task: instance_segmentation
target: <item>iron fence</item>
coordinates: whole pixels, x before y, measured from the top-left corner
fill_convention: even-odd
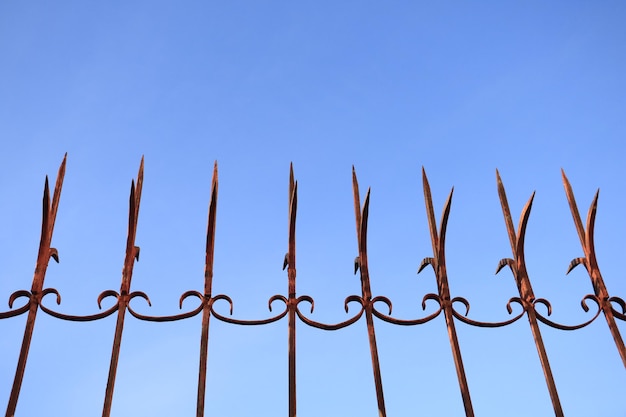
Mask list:
[[[99,320],[116,314],[117,318],[102,412],[103,417],[109,417],[111,410],[126,313],[141,321],[156,322],[178,321],[201,315],[201,328],[196,413],[198,417],[205,415],[209,327],[211,318],[230,324],[249,326],[259,326],[276,322],[287,317],[288,335],[288,417],[296,417],[296,322],[322,330],[333,331],[351,326],[365,316],[377,406],[379,416],[387,416],[375,329],[375,318],[394,325],[405,326],[422,325],[443,314],[466,416],[475,416],[456,329],[457,324],[491,328],[507,326],[525,317],[530,327],[555,415],[564,416],[563,410],[542,336],[540,324],[564,331],[572,331],[586,327],[603,314],[623,364],[626,368],[626,348],[615,319],[626,320],[626,302],[621,298],[609,294],[599,269],[594,246],[594,231],[598,197],[596,193],[588,212],[586,224],[582,222],[572,188],[564,172],[562,177],[568,202],[584,255],[573,260],[567,272],[580,265],[585,267],[595,292],[582,297],[581,306],[586,313],[594,306],[589,319],[580,324],[568,325],[555,322],[550,318],[552,307],[547,299],[535,297],[526,267],[524,244],[534,193],[523,208],[517,229],[515,229],[503,183],[497,170],[497,189],[513,256],[499,261],[497,272],[507,267],[512,271],[519,294],[511,298],[506,306],[511,317],[505,321],[491,322],[479,321],[468,317],[470,305],[466,298],[451,296],[446,268],[445,239],[453,192],[449,192],[438,227],[434,210],[430,187],[426,174],[422,169],[423,190],[433,255],[422,260],[418,273],[429,266],[433,269],[437,283],[437,292],[426,294],[421,301],[424,311],[428,301],[435,303],[435,311],[423,317],[412,319],[401,319],[392,316],[392,301],[384,296],[373,296],[370,286],[367,243],[370,189],[361,201],[356,173],[353,167],[352,178],[358,254],[354,263],[354,273],[360,272],[361,294],[348,296],[344,302],[344,309],[351,317],[338,323],[325,323],[314,320],[302,310],[305,304],[313,314],[314,299],[307,295],[296,295],[296,217],[298,201],[298,186],[291,166],[289,181],[289,207],[288,248],[282,268],[287,270],[288,286],[287,295],[277,294],[268,299],[270,313],[278,303],[283,307],[268,318],[249,320],[232,318],[233,302],[228,295],[212,293],[218,190],[218,168],[214,167],[209,206],[203,291],[189,290],[180,295],[180,309],[187,298],[196,298],[199,303],[195,308],[175,315],[153,316],[137,312],[131,305],[133,298],[142,298],[150,305],[150,299],[146,293],[131,289],[133,269],[140,252],[135,243],[143,181],[143,158],[136,181],[132,182],[130,191],[127,241],[120,290],[105,290],[97,297],[97,304],[101,308],[103,299],[111,297],[116,301],[111,307],[92,315],[69,315],[58,311],[42,302],[45,296],[54,295],[58,306],[62,297],[56,289],[43,287],[49,260],[58,261],[58,252],[51,244],[66,166],[67,154],[59,169],[52,195],[46,178],[43,196],[43,219],[37,261],[31,289],[13,292],[9,298],[10,311],[0,312],[0,320],[27,314],[26,326],[6,412],[7,417],[15,416],[37,315],[40,311],[59,320],[83,322]],[[213,308],[218,300],[230,306],[230,315],[221,314]],[[541,303],[548,313],[543,315],[536,307]],[[518,304],[522,311],[514,314],[513,304]],[[460,305],[464,306],[461,312],[455,308]],[[350,313],[349,305],[357,306]]]

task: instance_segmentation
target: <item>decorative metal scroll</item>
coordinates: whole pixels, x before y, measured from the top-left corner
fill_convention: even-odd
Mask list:
[[[180,296],[179,307],[190,297],[198,298],[199,306],[175,315],[153,316],[138,313],[130,306],[133,298],[142,298],[151,306],[148,295],[140,291],[130,291],[134,264],[139,258],[139,248],[135,243],[143,180],[144,161],[142,157],[136,182],[131,182],[127,241],[120,290],[104,290],[96,299],[99,309],[106,297],[115,297],[116,303],[104,311],[88,315],[70,315],[56,311],[42,302],[45,295],[54,294],[58,306],[62,297],[56,289],[43,287],[49,258],[59,261],[58,252],[51,244],[66,166],[66,154],[59,169],[51,201],[47,176],[44,188],[41,238],[31,290],[15,291],[9,298],[9,311],[0,312],[0,320],[14,317],[29,312],[14,380],[7,407],[6,416],[13,417],[16,410],[38,309],[51,316],[63,320],[87,322],[102,319],[118,312],[102,415],[110,416],[126,311],[139,320],[157,322],[184,320],[202,313],[196,417],[204,417],[209,327],[211,316],[225,323],[253,326],[272,323],[288,316],[288,384],[289,394],[288,417],[296,417],[296,319],[309,326],[328,331],[340,330],[357,322],[365,314],[379,416],[386,417],[383,387],[373,317],[391,324],[409,326],[425,324],[443,313],[451,347],[466,416],[474,416],[469,388],[456,329],[456,321],[473,326],[494,328],[512,324],[525,315],[529,322],[556,416],[564,416],[540,330],[539,322],[556,329],[572,331],[587,326],[603,313],[626,369],[626,349],[615,319],[626,320],[626,302],[621,298],[609,295],[597,264],[594,242],[594,229],[598,197],[597,192],[588,213],[586,229],[582,223],[571,186],[563,171],[562,175],[566,194],[584,254],[571,262],[567,272],[579,265],[584,265],[590,277],[594,292],[583,297],[580,304],[585,312],[589,311],[588,301],[593,301],[598,307],[594,315],[583,323],[571,325],[556,323],[536,310],[537,304],[542,304],[550,317],[553,308],[548,300],[535,297],[526,267],[524,249],[525,234],[534,197],[533,193],[522,211],[516,232],[501,177],[496,170],[497,187],[513,257],[502,259],[497,266],[496,274],[508,265],[512,273],[520,295],[511,298],[506,305],[509,316],[513,314],[513,303],[519,304],[523,311],[507,320],[498,322],[481,322],[468,317],[470,302],[462,297],[452,297],[446,272],[445,241],[452,200],[453,189],[445,202],[438,229],[436,223],[430,187],[426,174],[422,168],[424,196],[433,252],[433,256],[424,258],[417,273],[429,265],[434,269],[438,292],[424,295],[421,304],[424,311],[428,300],[434,301],[439,308],[425,317],[404,319],[392,316],[392,301],[384,296],[373,296],[371,292],[367,248],[367,232],[370,196],[369,188],[362,206],[356,172],[352,172],[358,255],[355,260],[355,274],[360,271],[361,295],[349,295],[344,302],[345,311],[349,314],[349,303],[355,303],[360,307],[350,317],[337,323],[323,323],[306,316],[299,307],[302,302],[309,303],[311,315],[314,310],[314,299],[307,295],[296,296],[296,223],[298,186],[290,166],[288,205],[288,248],[282,267],[287,270],[287,296],[278,294],[269,298],[268,307],[271,314],[274,302],[281,301],[285,308],[267,318],[249,320],[232,317],[234,303],[227,294],[212,295],[214,251],[218,189],[218,167],[214,165],[209,206],[203,292],[191,289]],[[228,315],[215,310],[216,301],[225,301],[230,306]],[[387,305],[387,313],[379,311],[376,307],[379,302]],[[17,298],[26,298],[24,305],[13,308]],[[459,314],[454,303],[462,303],[466,310]]]

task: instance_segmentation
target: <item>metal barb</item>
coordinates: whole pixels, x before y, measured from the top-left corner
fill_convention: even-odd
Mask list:
[[[562,408],[538,323],[535,308],[536,302],[525,264],[524,249],[525,234],[535,193],[533,192],[523,209],[520,218],[517,234],[515,232],[505,190],[498,171],[496,170],[498,192],[514,258],[512,262],[505,263],[510,266],[516,282],[520,296],[520,300],[526,312],[542,367],[556,417],[563,417],[564,414]],[[504,266],[501,260],[500,265]]]
[[[206,247],[204,279],[204,290],[202,306],[202,324],[200,350],[197,402],[196,417],[204,417],[208,350],[209,324],[211,312],[212,296],[211,297],[212,287],[213,271],[215,236],[218,189],[218,168],[217,161],[215,161],[213,170],[207,227]]]
[[[296,417],[296,318],[298,301],[296,297],[296,240],[295,242],[297,203],[297,183],[294,179],[293,164],[290,164],[289,195],[289,225],[287,261],[288,263],[288,298],[287,302],[288,316],[288,365],[289,387],[289,417]]]
[[[358,249],[359,253],[355,265],[355,274],[358,266],[360,272],[362,291],[362,300],[365,311],[372,363],[379,415],[381,417],[386,417],[386,411],[384,399],[383,388],[373,319],[373,303],[370,282],[367,255],[367,228],[369,212],[370,193],[372,189],[368,189],[362,209],[360,204],[359,187],[357,178],[354,166],[352,168],[353,191],[357,236]]]
[[[122,274],[122,279],[118,301],[118,313],[112,351],[102,416],[109,417],[111,412],[112,402],[118,362],[124,323],[125,313],[129,303],[134,294],[130,294],[130,287],[133,273],[134,263],[138,256],[139,249],[135,244],[139,210],[143,183],[144,163],[143,155],[142,157],[137,178],[137,183],[131,181],[131,186],[129,202],[129,212],[128,233],[125,258]]]
[[[16,409],[24,374],[38,309],[43,296],[42,291],[48,264],[51,257],[58,261],[58,251],[51,247],[51,243],[65,172],[67,157],[66,153],[58,171],[51,204],[47,175],[45,180],[43,200],[42,227],[38,255],[29,298],[29,311],[13,384],[7,407],[6,416],[13,416]]]
[[[599,268],[596,256],[594,239],[595,223],[599,194],[598,189],[591,204],[588,213],[586,225],[586,231],[583,225],[571,185],[564,171],[565,170],[561,170],[565,191],[572,215],[581,243],[585,257],[574,259],[570,264],[568,272],[579,264],[583,264],[587,270],[593,286],[595,295],[599,301],[600,307],[604,315],[617,348],[625,368],[626,368],[626,347],[618,327],[615,321],[615,314],[610,301],[613,297],[610,297]]]
[[[451,190],[446,201],[442,214],[439,234],[437,229],[430,187],[424,167],[422,167],[422,178],[427,216],[429,225],[434,258],[427,260],[425,259],[420,267],[420,272],[425,266],[426,262],[432,265],[436,276],[438,287],[438,295],[444,314],[454,361],[466,416],[473,417],[474,413],[465,372],[459,343],[454,321],[454,312],[452,305],[446,269],[445,256],[445,239],[447,228],[447,224],[451,207],[451,202],[454,189]],[[466,303],[467,309],[469,311],[469,303]]]

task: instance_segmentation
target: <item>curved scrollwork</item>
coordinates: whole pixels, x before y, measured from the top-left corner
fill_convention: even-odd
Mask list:
[[[517,303],[522,306],[522,311],[511,319],[499,322],[484,322],[471,319],[467,317],[470,309],[470,303],[464,297],[455,297],[450,302],[452,313],[454,317],[463,323],[478,327],[490,328],[501,327],[511,324],[523,317],[526,311],[522,301],[519,297],[513,297],[507,302],[506,307],[508,314],[513,314],[513,309],[510,303]],[[465,313],[461,314],[454,309],[454,302],[461,302],[465,307]]]
[[[266,319],[256,320],[244,320],[231,318],[216,312],[213,307],[214,302],[220,300],[225,300],[229,303],[230,309],[230,313],[232,316],[233,308],[233,302],[229,296],[221,294],[212,298],[210,305],[211,314],[216,318],[221,321],[233,324],[246,325],[261,325],[271,323],[277,321],[286,316],[289,310],[289,302],[287,298],[281,295],[273,295],[268,301],[268,307],[271,313],[272,309],[272,303],[277,300],[282,301],[285,305],[285,310],[274,316]]]
[[[409,326],[422,324],[432,320],[438,316],[443,311],[443,304],[438,294],[430,293],[424,296],[422,300],[422,309],[426,310],[426,300],[432,300],[436,302],[438,306],[437,310],[431,314],[425,317],[417,319],[398,319],[390,316],[392,311],[392,303],[388,298],[380,296],[375,297],[372,301],[372,308],[374,316],[388,323],[406,326]],[[379,301],[383,302],[389,307],[389,314],[380,313],[375,307],[375,303]]]
[[[145,293],[137,291],[130,294],[129,297],[129,301],[127,307],[130,314],[137,319],[145,321],[158,322],[165,322],[176,321],[192,317],[200,313],[203,309],[207,298],[202,294],[200,292],[191,290],[182,294],[179,300],[179,308],[181,308],[185,299],[192,296],[199,298],[201,302],[199,306],[190,311],[173,315],[159,316],[151,316],[138,313],[132,309],[130,302],[133,298],[138,297],[143,298],[151,307],[151,302],[149,298]]]
[[[613,296],[608,299],[608,300],[611,310],[614,316],[622,320],[626,321],[626,303],[622,298],[614,296]],[[612,305],[612,303],[616,303],[620,306],[622,311],[620,312],[615,309]]]
[[[572,187],[563,170],[562,171],[562,177],[570,209],[581,244],[584,253],[584,257],[578,257],[571,261],[567,271],[568,273],[578,265],[582,264],[586,269],[592,284],[597,300],[601,300],[600,308],[604,313],[610,331],[612,335],[625,367],[626,367],[626,347],[615,321],[615,317],[622,320],[626,320],[626,303],[621,299],[617,297],[611,297],[604,282],[597,260],[594,241],[595,229],[595,223],[597,211],[599,194],[599,188],[597,191],[589,208],[587,216],[586,227],[583,225],[581,216],[577,206]],[[622,307],[621,313],[615,310],[612,304],[614,302]]]
[[[119,309],[120,297],[118,293],[112,290],[108,290],[103,292],[98,296],[97,301],[98,306],[101,310],[101,304],[103,299],[110,296],[115,297],[117,301],[113,306],[106,310],[97,314],[82,316],[65,314],[53,310],[47,307],[43,304],[43,298],[49,294],[56,294],[56,304],[60,305],[61,301],[61,297],[58,291],[52,288],[48,288],[42,291],[40,306],[41,310],[53,317],[69,321],[77,321],[82,322],[98,320],[107,317],[115,312]]]
[[[314,301],[310,296],[304,295],[296,298],[296,313],[302,322],[312,327],[330,331],[344,328],[354,323],[359,320],[365,310],[365,303],[361,296],[352,295],[347,297],[344,302],[344,308],[347,314],[349,311],[349,302],[355,302],[359,303],[361,307],[357,314],[347,320],[334,324],[327,324],[316,321],[306,317],[299,309],[299,304],[304,301],[311,303],[310,313],[313,313],[314,309]]]
[[[591,300],[595,302],[598,308],[594,316],[589,320],[578,325],[565,325],[554,322],[545,317],[537,310],[536,305],[540,303],[547,307],[547,315],[550,316],[552,312],[551,305],[548,300],[541,298],[534,300],[532,304],[532,307],[535,311],[538,320],[551,327],[562,330],[576,330],[585,327],[593,322],[598,317],[602,310],[600,301],[597,296],[590,294],[586,294],[581,301],[581,306],[586,313],[590,310],[587,304],[587,300]]]
[[[4,312],[0,312],[0,319],[3,319],[17,316],[22,314],[28,311],[32,302],[33,295],[28,291],[24,290],[18,290],[11,294],[8,302],[9,308],[13,309],[13,305],[16,299],[22,297],[26,297],[28,300],[25,305],[14,310]]]

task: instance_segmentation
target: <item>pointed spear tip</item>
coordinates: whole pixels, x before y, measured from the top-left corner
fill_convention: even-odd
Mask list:
[[[562,182],[563,180],[564,185],[568,186],[569,185],[569,181],[567,176],[563,168],[561,168]]]
[[[600,189],[598,188],[594,196],[591,206],[593,209],[597,209],[598,202]]]
[[[353,188],[358,187],[358,180],[356,172],[354,165],[352,165],[352,178]]]
[[[453,196],[454,190],[454,186],[452,186],[452,187],[448,196],[448,197],[447,201],[451,201]]]
[[[426,172],[425,173],[425,169],[422,165],[422,178],[423,186],[426,187],[430,187]]]
[[[523,218],[525,214],[525,212],[527,209],[529,213],[534,201],[536,191],[533,191],[524,208],[523,212],[521,216]]]
[[[58,177],[63,178],[64,176],[67,159],[67,152],[65,152],[64,157],[61,164],[59,168],[59,172]],[[58,178],[57,179],[58,181]]]
[[[502,185],[502,181],[501,176],[498,169],[496,169],[496,175],[497,183],[500,185]]]

